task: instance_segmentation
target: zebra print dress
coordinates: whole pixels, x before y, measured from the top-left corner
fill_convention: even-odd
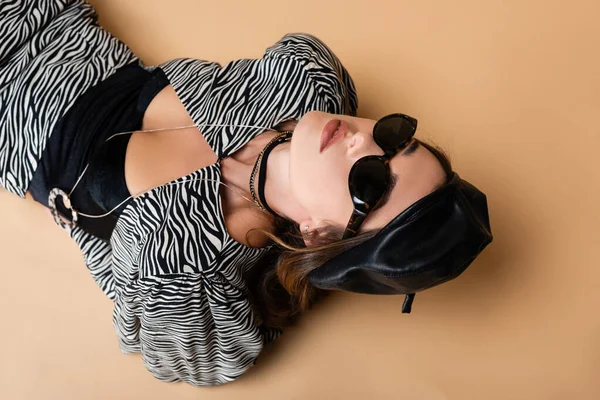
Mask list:
[[[76,227],[71,234],[82,251],[86,265],[103,292],[114,301],[113,320],[122,353],[141,352],[144,364],[156,378],[166,381],[182,381],[201,386],[217,385],[231,381],[251,367],[266,343],[278,336],[279,332],[262,325],[250,302],[244,275],[269,248],[251,248],[233,240],[226,232],[219,194],[220,165],[216,163],[151,190],[130,202],[122,212],[109,242],[103,241]],[[125,45],[98,26],[93,8],[83,0],[1,0],[0,5],[0,184],[13,193],[24,196],[53,126],[81,93],[110,75],[118,68],[138,59]],[[290,119],[298,119],[311,110],[355,115],[357,100],[352,80],[335,55],[318,38],[305,34],[288,34],[267,50],[262,58],[237,60],[224,65],[195,59],[175,59],[160,65],[189,114],[219,158],[227,157],[269,127]]]

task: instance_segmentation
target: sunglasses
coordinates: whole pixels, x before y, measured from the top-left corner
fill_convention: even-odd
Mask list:
[[[400,151],[406,147],[414,135],[417,127],[417,120],[405,114],[391,114],[380,119],[376,124],[373,130],[373,137],[375,142],[384,152],[383,156],[372,155],[363,157],[356,161],[350,170],[348,183],[353,205],[353,212],[345,230],[342,239],[350,238],[356,235],[359,228],[367,216],[377,205],[385,193],[390,183],[390,173],[389,160]]]

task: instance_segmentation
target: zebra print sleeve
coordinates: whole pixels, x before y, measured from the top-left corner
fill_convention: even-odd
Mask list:
[[[338,58],[328,46],[315,36],[305,33],[289,33],[274,45],[267,49],[264,57],[277,59],[290,58],[302,63],[311,82],[316,88],[319,95],[326,103],[329,112],[340,114],[355,115],[358,107],[358,99],[353,81],[350,75]]]
[[[71,236],[75,241],[79,247],[84,257],[84,261],[89,271],[96,283],[100,288],[111,300],[115,300],[115,283],[112,268],[112,250],[110,244],[84,231],[80,227],[75,227],[71,232]]]
[[[84,0],[39,0],[17,1],[0,0],[0,186],[17,195],[24,197],[41,155],[57,121],[74,103],[78,97],[88,89],[114,73],[119,68],[138,59],[128,47],[97,24],[97,16],[92,6]]]
[[[144,364],[154,377],[167,382],[183,381],[196,386],[212,386],[232,381],[251,367],[263,348],[264,340],[260,326],[255,323],[251,305],[246,295],[242,291],[218,274],[195,273],[141,278],[132,282],[120,290],[115,303],[114,322],[122,353],[141,352]]]
[[[175,59],[160,65],[187,111],[217,155],[223,158],[235,152],[252,138],[286,120],[298,119],[308,112],[315,110],[338,114],[355,115],[358,103],[356,93],[352,79],[339,60],[325,44],[315,37],[307,34],[289,34],[267,49],[262,59],[242,59],[233,61],[223,66],[202,60],[186,59]]]

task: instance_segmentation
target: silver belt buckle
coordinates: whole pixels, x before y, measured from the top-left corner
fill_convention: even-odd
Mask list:
[[[73,209],[69,198],[68,194],[62,190],[58,188],[54,188],[49,192],[48,203],[49,207],[52,214],[57,225],[69,233],[71,232],[74,227],[76,227],[78,219],[78,215],[77,211]],[[56,207],[56,199],[59,195],[62,199],[63,203],[66,208],[71,211],[72,221],[68,221],[61,216]]]

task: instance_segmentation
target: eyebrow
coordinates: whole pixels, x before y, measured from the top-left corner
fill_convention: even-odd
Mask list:
[[[401,156],[409,156],[415,152],[419,146],[419,141],[415,139],[415,140],[400,153]]]

